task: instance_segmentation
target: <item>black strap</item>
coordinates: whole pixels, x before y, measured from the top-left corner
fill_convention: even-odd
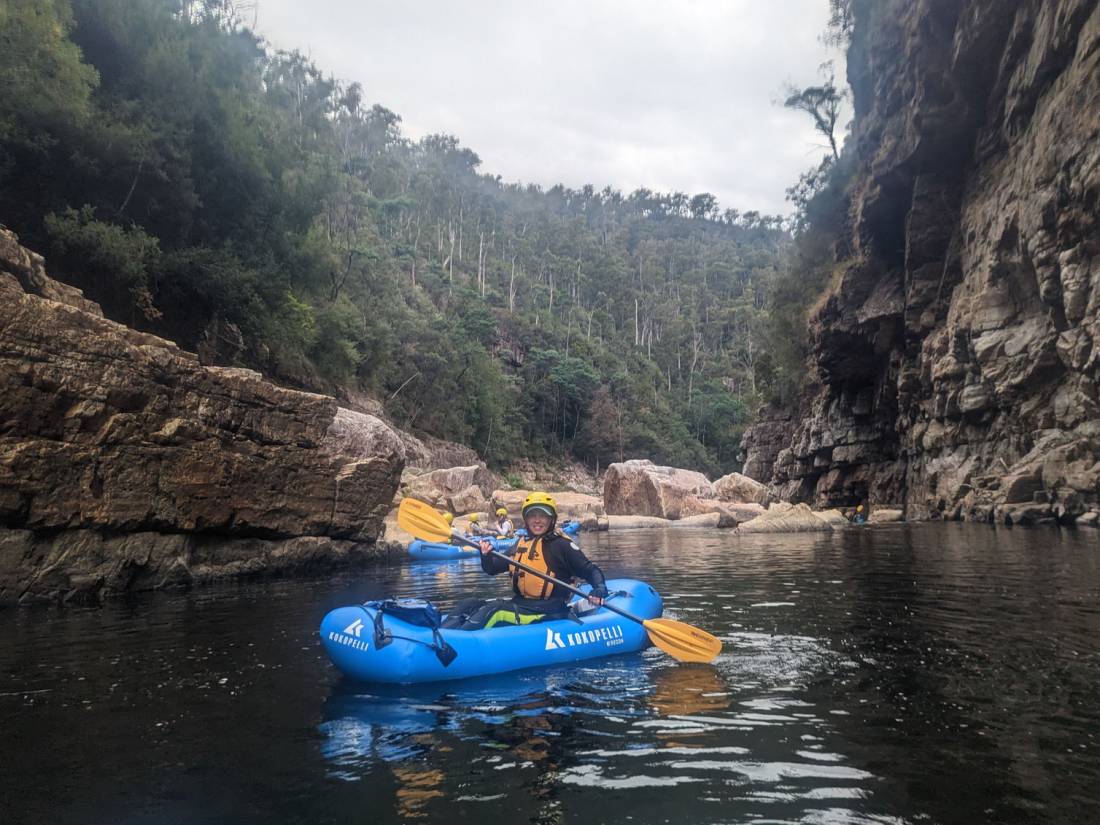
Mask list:
[[[398,639],[420,644],[432,649],[444,667],[448,667],[458,655],[457,651],[443,638],[438,628],[430,628],[433,635],[433,643],[430,644],[422,640],[394,634],[384,626],[383,609],[378,609],[372,618],[374,630],[375,649],[381,649],[389,645],[393,640]]]

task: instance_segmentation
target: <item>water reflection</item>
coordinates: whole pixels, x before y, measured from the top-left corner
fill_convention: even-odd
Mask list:
[[[444,777],[443,771],[439,769],[418,770],[405,767],[395,767],[392,772],[398,784],[395,794],[396,798],[396,812],[401,819],[414,819],[426,817],[425,808],[430,801],[445,796],[441,787]]]
[[[661,668],[655,672],[652,690],[646,699],[646,704],[658,715],[667,716],[720,711],[728,707],[730,694],[728,686],[719,670],[710,665],[681,664]]]
[[[736,537],[716,531],[629,531],[585,537],[586,550],[610,574],[648,579],[662,592],[669,613],[722,636],[727,650],[710,666],[676,664],[656,650],[571,667],[526,671],[466,682],[399,688],[347,684],[329,665],[316,640],[317,619],[333,606],[398,594],[431,598],[446,606],[461,597],[500,595],[508,585],[468,563],[396,564],[329,581],[250,584],[117,604],[96,610],[0,612],[0,725],[13,754],[0,773],[0,819],[7,823],[228,822],[267,825],[284,822],[381,823],[486,820],[495,825],[571,822],[710,822],[999,823],[1090,822],[1100,820],[1100,556],[1094,534],[931,525],[842,531],[828,536]]]

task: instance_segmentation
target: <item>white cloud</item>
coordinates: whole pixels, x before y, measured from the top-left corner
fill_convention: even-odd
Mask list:
[[[511,181],[605,186],[715,193],[725,207],[785,213],[784,190],[823,153],[806,116],[783,109],[774,102],[786,81],[813,83],[821,61],[841,58],[818,41],[827,16],[827,0],[558,0],[536,3],[529,0],[421,0],[410,3],[345,0],[257,0],[257,28],[276,48],[304,50],[327,72],[363,83],[366,98],[401,114],[405,133],[415,138],[433,132],[452,133],[483,158],[482,170]]]

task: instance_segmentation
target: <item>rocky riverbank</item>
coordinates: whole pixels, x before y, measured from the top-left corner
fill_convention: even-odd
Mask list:
[[[776,501],[765,485],[736,472],[712,482],[700,472],[657,465],[645,459],[610,464],[602,480],[602,496],[550,487],[558,507],[560,521],[577,520],[586,531],[662,528],[734,529],[745,533],[827,531],[849,524],[849,518],[838,510],[814,511],[805,505]],[[466,529],[475,514],[482,524],[488,523],[494,510],[502,506],[518,524],[521,507],[530,489],[490,489],[497,478],[480,464],[406,474],[394,507],[406,495],[454,513],[458,529]],[[413,539],[396,524],[396,508],[386,518],[386,536],[404,543]],[[869,521],[878,523],[903,520],[900,509],[872,508]]]
[[[275,574],[348,565],[382,553],[378,539],[406,460],[401,438],[377,417],[340,407],[334,398],[280,388],[253,371],[206,366],[171,342],[113,323],[78,291],[48,278],[42,258],[22,247],[12,233],[0,230],[0,545],[0,605],[45,600],[94,600],[129,590],[187,586],[227,576]]]

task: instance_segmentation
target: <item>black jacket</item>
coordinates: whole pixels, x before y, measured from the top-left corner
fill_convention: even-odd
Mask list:
[[[589,560],[577,544],[562,535],[556,533],[543,539],[542,548],[547,567],[556,573],[558,579],[570,584],[574,578],[587,581],[600,596],[599,591],[606,592],[604,575],[597,565]],[[482,554],[481,559],[482,568],[486,573],[493,575],[511,571],[514,567],[505,561],[491,554]],[[533,603],[542,602],[546,608],[563,607],[572,596],[571,592],[555,586],[550,598],[541,600],[525,600]],[[515,600],[519,601],[523,599],[517,592]]]

